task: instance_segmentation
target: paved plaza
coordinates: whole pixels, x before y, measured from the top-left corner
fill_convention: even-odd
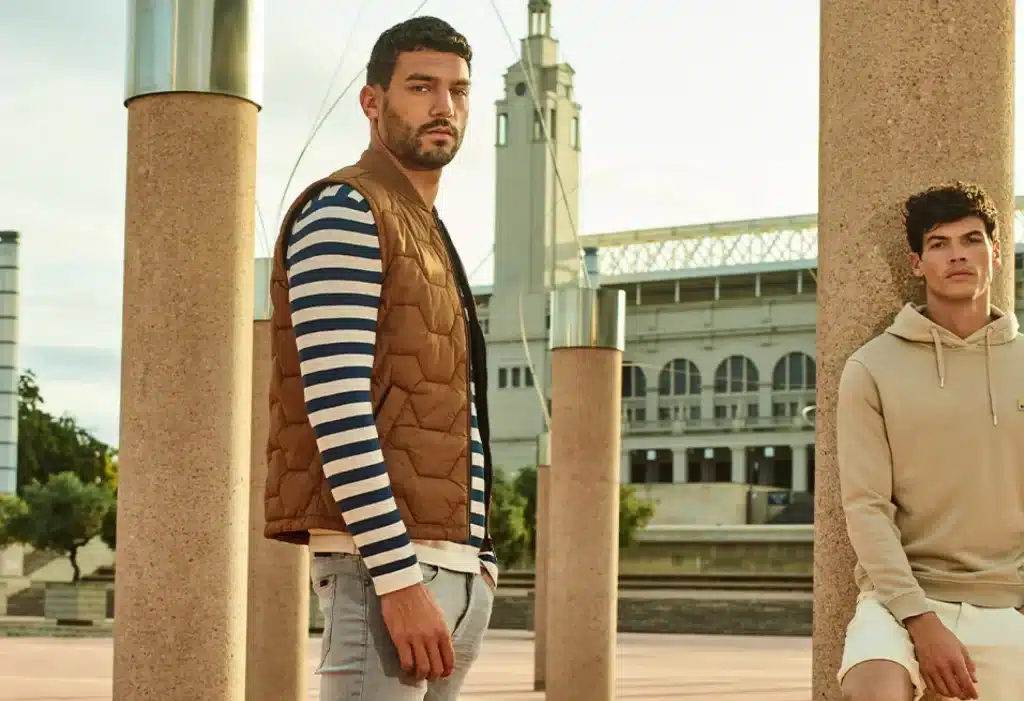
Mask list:
[[[808,701],[810,697],[810,639],[655,635],[620,635],[618,653],[619,698],[631,701],[752,701]],[[112,648],[111,639],[0,638],[0,701],[110,701]],[[492,631],[482,658],[474,668],[461,701],[543,701],[543,694],[532,692],[533,639],[529,632]],[[310,640],[310,700],[317,699],[316,684],[312,671],[320,640]]]

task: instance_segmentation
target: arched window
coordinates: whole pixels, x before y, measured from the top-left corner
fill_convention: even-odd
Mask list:
[[[630,364],[623,364],[622,369],[622,398],[634,398],[646,396],[646,378],[641,368]]]
[[[795,391],[816,389],[816,375],[815,360],[804,352],[792,352],[781,358],[775,366],[773,373],[773,391]]]
[[[687,359],[678,358],[671,361],[660,371],[658,388],[660,396],[700,395],[702,388],[702,382],[700,373],[695,363]]]
[[[759,377],[758,369],[750,358],[740,355],[733,355],[723,360],[716,369],[714,390],[718,394],[725,394],[748,393],[758,391]]]

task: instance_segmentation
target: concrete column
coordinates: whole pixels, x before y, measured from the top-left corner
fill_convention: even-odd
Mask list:
[[[550,575],[551,571],[550,564],[550,469],[551,457],[550,434],[544,433],[538,439],[537,464],[536,509],[535,519],[536,525],[534,601],[533,619],[534,641],[534,691],[544,691],[546,684],[546,667],[547,641],[549,633],[549,622],[547,601]]]
[[[548,701],[612,701],[615,694],[615,652],[617,616],[619,485],[621,388],[620,379],[624,341],[624,291],[565,288],[552,292],[552,445],[551,502],[559,507],[551,511],[550,572],[547,591],[550,626],[546,644],[546,697]]]
[[[705,379],[700,396],[701,408],[701,423],[707,426],[713,425],[715,421],[714,405],[715,399],[714,387],[713,383]]]
[[[996,199],[1001,212],[1000,225],[1005,264],[997,274],[993,302],[1008,312],[1013,312],[1013,208],[1014,0],[978,3],[854,0],[823,0],[821,6],[819,276],[817,342],[818,374],[816,434],[820,463],[816,464],[813,696],[818,701],[836,701],[840,695],[834,677],[841,655],[845,629],[854,606],[855,589],[851,574],[854,558],[845,530],[836,462],[835,408],[839,378],[846,359],[858,346],[884,329],[902,304],[918,292],[909,277],[908,253],[899,208],[908,195],[930,185],[956,178],[981,183]],[[985,99],[974,99],[981,85]]]
[[[253,257],[258,97],[262,50],[262,5],[256,0],[212,0],[183,3],[172,0],[136,0],[129,5],[128,114],[119,472],[118,541],[112,699],[116,701],[236,701],[244,697],[252,365]]]
[[[266,448],[270,421],[268,392],[271,372],[271,310],[269,288],[272,258],[257,259],[255,284],[256,302],[253,340],[251,471],[249,515],[249,571],[246,676],[246,701],[304,701],[307,696],[307,643],[309,636],[309,557],[308,548],[265,538],[263,534],[265,525],[264,498],[267,471]]]
[[[683,448],[673,450],[673,483],[686,483],[688,479],[687,450]]]
[[[808,459],[808,446],[804,444],[792,446],[792,490],[796,492],[806,492],[809,490]]]
[[[645,409],[648,422],[655,423],[659,421],[659,412],[660,396],[658,392],[658,371],[648,368],[644,368],[644,373],[649,373],[653,375],[653,380],[649,380],[647,390],[645,397]]]
[[[748,481],[746,451],[746,447],[741,446],[739,447],[730,447],[732,461],[731,465],[732,469],[731,478],[731,482],[735,484],[746,484]]]
[[[771,422],[772,418],[773,391],[770,374],[766,376],[765,373],[774,370],[774,367],[761,368],[762,375],[757,396],[758,412],[758,418],[750,425],[757,424],[761,424],[766,425]]]

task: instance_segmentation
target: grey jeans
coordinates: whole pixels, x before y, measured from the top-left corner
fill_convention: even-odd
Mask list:
[[[411,680],[401,669],[397,651],[384,624],[379,599],[373,588],[367,569],[358,555],[335,554],[314,556],[311,565],[311,579],[325,622],[320,658],[316,673],[320,676],[320,701],[456,701],[471,666],[478,657],[493,608],[493,593],[482,576],[442,569],[421,563],[425,583],[441,609],[451,632],[455,656],[455,669],[448,678],[432,682]]]

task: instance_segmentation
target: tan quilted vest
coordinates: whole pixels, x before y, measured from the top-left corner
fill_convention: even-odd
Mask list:
[[[292,326],[284,261],[286,236],[302,202],[311,190],[327,184],[350,184],[367,198],[377,223],[383,268],[383,280],[371,390],[375,421],[396,502],[411,538],[464,542],[469,539],[470,461],[469,347],[466,321],[453,267],[433,212],[387,156],[372,149],[365,152],[358,163],[315,183],[298,197],[286,216],[275,248],[271,288],[273,306],[268,475],[265,492],[266,538],[308,544],[308,529],[346,530],[338,507],[328,488],[314,434],[305,409],[297,346]]]

